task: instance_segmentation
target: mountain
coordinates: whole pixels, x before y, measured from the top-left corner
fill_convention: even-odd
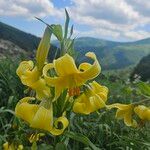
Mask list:
[[[130,79],[133,80],[134,80],[137,75],[141,77],[139,78],[143,81],[145,81],[149,80],[150,82],[150,54],[142,58],[138,64],[135,68],[131,75]]]
[[[104,70],[105,69],[118,69],[130,66],[131,65],[135,65],[139,62],[141,58],[149,54],[150,52],[150,38],[145,39],[133,42],[127,42],[125,43],[121,42],[117,42],[99,39],[95,38],[87,37],[80,37],[82,38],[77,38],[75,41],[75,49],[78,55],[77,60],[79,63],[84,61],[88,61],[90,59],[88,59],[83,55],[89,51],[94,51],[96,55],[100,62]],[[40,41],[40,38],[30,34],[22,31],[10,26],[0,22],[0,56],[10,55],[11,57],[11,54],[16,55],[21,53],[21,55],[26,55],[26,54],[32,57],[32,56],[35,52]],[[54,58],[58,45],[58,41],[53,41],[50,50],[51,48],[50,59]],[[12,48],[15,47],[16,49]]]
[[[102,65],[103,69],[118,69],[126,67],[133,65],[135,65],[139,62],[141,58],[149,54],[150,52],[150,38],[145,39],[133,42],[117,42],[100,39],[88,37],[80,37],[82,38],[77,38],[75,41],[75,49],[78,53],[77,61],[81,62],[89,60],[84,57],[84,55],[89,51],[94,51],[97,57],[100,61],[101,65]],[[58,41],[53,41],[53,45],[58,46]]]
[[[87,37],[84,37],[76,39],[75,44],[75,48],[78,52],[79,54],[83,56],[86,52],[91,51],[95,52],[102,65],[104,69],[116,69],[123,68],[128,66],[137,64],[140,60],[143,57],[149,54],[150,52],[150,38],[137,41],[133,42],[125,42],[127,43],[116,42],[98,39]],[[85,57],[81,57],[82,59],[81,61],[82,61],[86,60],[82,58],[86,58]]]
[[[21,54],[30,56],[31,58],[37,48],[40,41],[40,38],[28,33],[22,31],[18,29],[8,25],[1,22],[0,23],[0,55],[1,57],[6,55],[10,55],[11,56],[12,54],[15,55]],[[51,51],[55,51],[53,50],[57,48],[55,46],[51,45]],[[53,53],[50,57],[52,58],[54,54]]]

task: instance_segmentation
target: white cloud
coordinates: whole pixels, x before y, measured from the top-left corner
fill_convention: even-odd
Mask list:
[[[47,0],[0,0],[0,16],[21,16],[29,19],[34,18],[34,16],[38,17],[53,16],[62,16],[62,14],[60,10],[56,9],[51,1]]]
[[[75,23],[84,25],[89,26],[91,30],[85,31],[76,31],[76,35],[79,36],[83,35],[84,36],[92,36],[102,38],[106,38],[110,39],[111,38],[115,40],[135,40],[150,37],[150,32],[145,29],[144,26],[141,30],[140,26],[150,25],[150,0],[80,0],[69,0],[72,5],[67,8],[71,16],[71,18]],[[39,18],[51,16],[57,18],[64,18],[64,9],[59,9],[55,7],[52,0],[0,0],[0,16],[19,16],[24,17],[28,19],[34,18],[34,16],[41,17]]]
[[[149,14],[144,12],[150,12],[150,1],[148,0],[84,0],[80,1],[76,0],[71,0],[74,4],[72,7],[68,8],[71,15],[75,22],[79,24],[84,24],[89,26],[92,28],[91,31],[84,32],[83,35],[87,34],[88,35],[93,35],[101,37],[111,37],[114,39],[135,40],[143,38],[150,37],[150,32],[143,30],[137,28],[146,24],[150,24],[150,16],[147,15]]]

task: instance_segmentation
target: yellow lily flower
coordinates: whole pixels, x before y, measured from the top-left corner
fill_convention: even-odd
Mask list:
[[[134,108],[134,112],[141,118],[139,119],[146,120],[150,120],[150,108],[147,107],[143,105],[140,105]]]
[[[53,112],[52,105],[51,103],[49,107],[47,103],[46,106],[50,108],[45,108],[44,106],[35,104],[31,104],[27,103],[31,100],[35,100],[34,99],[33,97],[26,97],[22,99],[21,99],[16,106],[15,111],[16,116],[20,117],[21,118],[30,124],[30,127],[44,130],[48,131],[54,135],[58,135],[63,133],[63,132],[66,128],[68,125],[68,120],[64,117],[60,117],[54,121],[53,121]],[[63,127],[61,129],[57,129],[57,125],[59,122],[61,123]],[[53,127],[53,122],[54,122],[54,126]]]
[[[69,54],[65,54],[65,55],[53,61],[53,63],[48,64],[44,66],[43,70],[43,74],[46,81],[48,85],[56,87],[55,88],[55,100],[59,97],[62,91],[67,88],[75,88],[82,85],[87,81],[96,77],[100,73],[101,69],[98,61],[95,54],[91,52],[89,52],[85,55],[88,57],[92,58],[94,61],[93,65],[92,65],[88,63],[84,63],[80,64],[79,68],[76,67],[74,60]],[[53,77],[51,77],[48,75],[48,71],[54,68],[55,72],[56,72],[57,76]]]
[[[36,91],[36,98],[40,100],[48,98],[51,96],[50,89],[46,84],[46,81],[40,77],[40,72],[39,72],[37,67],[35,66],[34,68],[34,63],[31,61],[24,61],[22,62],[21,62],[16,72],[17,74],[20,78],[23,84],[28,86],[32,88],[32,89]]]
[[[134,106],[131,104],[128,105],[126,104],[114,103],[116,104],[107,105],[108,110],[109,109],[116,108],[118,109],[116,113],[116,118],[119,119],[124,119],[124,123],[128,126],[131,126],[136,127],[137,125],[136,121],[132,119],[133,110]]]
[[[96,111],[101,108],[105,107],[105,103],[107,99],[108,90],[107,87],[103,86],[102,86],[95,81],[94,81],[89,85],[91,85],[91,89],[89,89],[75,100],[73,108],[73,111],[77,113],[85,114],[89,114],[95,111]]]

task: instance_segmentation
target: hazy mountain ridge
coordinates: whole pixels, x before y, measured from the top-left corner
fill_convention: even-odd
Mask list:
[[[130,65],[134,65],[138,63],[142,57],[143,57],[149,54],[150,52],[150,38],[145,39],[133,42],[116,42],[98,39],[87,37],[82,37],[75,40],[75,48],[79,53],[80,55],[84,55],[85,53],[89,51],[93,51],[95,52],[103,67],[103,68],[108,69],[117,69],[126,67]],[[83,59],[80,61],[84,61],[85,59],[85,57],[79,57]]]
[[[35,51],[37,48],[39,44],[41,38],[38,37],[28,33],[22,31],[18,29],[8,25],[1,22],[0,23],[0,45],[2,45],[8,43],[7,49],[1,47],[0,51],[0,55],[1,57],[4,56],[9,55],[11,56],[11,53],[15,53],[13,54],[19,55],[17,54],[23,55],[21,54],[31,57],[34,55]],[[57,48],[55,46],[51,45],[50,49],[52,50],[50,51],[55,51],[53,50]],[[17,53],[16,50],[11,48],[13,47],[17,47]],[[50,54],[51,59],[53,56],[51,55]],[[10,50],[11,52],[10,54]],[[13,52],[11,51],[15,51]],[[7,42],[4,42],[5,41]]]
[[[126,67],[137,64],[140,60],[143,57],[149,54],[150,52],[150,38],[145,39],[133,42],[127,42],[125,43],[121,42],[117,42],[100,39],[89,37],[80,37],[75,40],[75,50],[76,50],[78,54],[77,61],[80,62],[86,61],[90,60],[88,59],[83,55],[89,51],[94,51],[96,55],[100,62],[104,70],[105,69],[118,69]],[[11,42],[21,48],[18,52],[19,54],[22,50],[24,54],[29,53],[33,53],[33,50],[36,50],[38,45],[40,41],[40,38],[30,34],[26,33],[15,28],[0,22],[0,39],[6,40]],[[51,59],[54,57],[56,50],[56,45],[58,48],[58,42],[56,41],[52,41],[50,57]],[[5,55],[10,52],[7,50],[1,49],[0,52],[0,56]]]

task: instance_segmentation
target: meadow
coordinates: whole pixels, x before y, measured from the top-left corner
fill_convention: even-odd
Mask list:
[[[48,150],[54,149],[59,150],[68,149],[72,150],[83,149],[87,150],[94,149],[98,148],[102,150],[150,150],[150,124],[147,122],[143,122],[139,119],[137,128],[129,127],[125,126],[122,120],[116,120],[115,115],[115,110],[101,109],[89,115],[81,115],[73,113],[71,114],[70,125],[69,129],[64,132],[64,134],[57,137],[53,136],[47,132],[40,131],[45,134],[40,136],[38,141],[34,144],[30,142],[29,138],[32,134],[38,132],[30,127],[24,122],[17,118],[14,113],[14,110],[17,103],[22,97],[26,96],[27,91],[26,87],[22,85],[20,80],[16,74],[16,70],[18,65],[21,60],[11,60],[9,57],[4,59],[0,60],[0,119],[0,148],[6,142],[17,144],[22,144],[25,150],[31,149]],[[109,91],[108,99],[106,104],[116,103],[116,102],[128,104],[133,102],[137,102],[147,98],[149,93],[146,87],[146,83],[142,83],[138,79],[134,82],[130,82],[129,79],[130,71],[126,70],[113,73],[113,71],[100,74],[96,79],[98,81],[102,84],[108,87]]]
[[[84,55],[90,59],[92,63],[87,62],[83,63],[77,61],[77,54],[74,48],[74,39],[71,38],[73,33],[73,26],[69,29],[69,15],[66,10],[66,18],[64,30],[62,26],[53,24],[49,25],[40,19],[36,18],[47,26],[34,56],[26,58],[22,55],[19,57],[4,57],[0,59],[0,145],[0,149],[9,150],[82,150],[150,150],[150,126],[149,122],[150,118],[149,99],[150,101],[150,84],[147,82],[141,82],[139,76],[135,76],[134,80],[130,81],[130,76],[133,71],[132,67],[121,70],[102,71],[101,70],[101,63],[94,52],[87,52]],[[50,51],[50,39],[53,34],[60,43],[60,47]],[[51,59],[50,55],[55,53],[55,57]]]

